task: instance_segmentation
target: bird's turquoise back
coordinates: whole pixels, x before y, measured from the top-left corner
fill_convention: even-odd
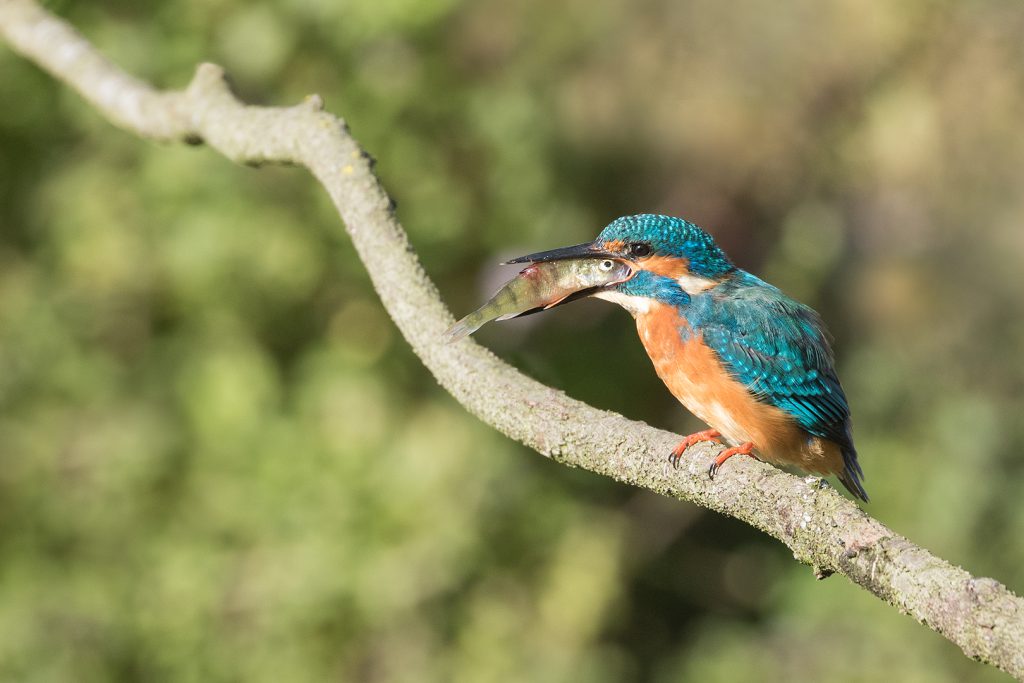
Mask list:
[[[850,409],[844,392],[835,372],[829,340],[819,317],[812,309],[789,298],[778,289],[743,271],[738,270],[729,279],[713,289],[694,296],[680,312],[691,327],[682,334],[699,333],[733,376],[742,383],[760,400],[784,410],[808,433],[831,440],[840,446],[845,466],[843,481],[856,493],[866,497],[861,481],[863,474],[857,460],[851,434]]]

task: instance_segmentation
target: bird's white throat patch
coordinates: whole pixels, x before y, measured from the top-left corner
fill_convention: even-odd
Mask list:
[[[654,302],[651,298],[625,294],[621,292],[612,290],[597,291],[593,296],[622,306],[635,317],[641,315],[649,313]],[[675,278],[681,289],[691,296],[701,293],[719,284],[714,280],[690,274],[685,274]]]
[[[620,305],[634,316],[649,312],[651,305],[651,299],[643,297],[625,294],[621,292],[610,290],[604,290],[596,293],[592,296]]]

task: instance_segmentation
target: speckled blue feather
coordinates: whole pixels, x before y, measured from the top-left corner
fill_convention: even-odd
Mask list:
[[[691,272],[702,277],[716,278],[732,270],[734,266],[708,233],[695,224],[680,218],[651,214],[641,214],[618,218],[607,226],[596,239],[600,241],[643,242],[651,245],[655,253],[688,259]]]

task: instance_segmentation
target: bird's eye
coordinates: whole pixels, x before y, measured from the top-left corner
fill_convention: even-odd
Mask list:
[[[640,258],[648,256],[651,254],[652,250],[650,245],[645,243],[635,243],[630,245],[629,252],[632,257]]]
[[[605,271],[609,271],[614,267],[614,262],[609,259],[604,259],[599,265],[600,270]]]

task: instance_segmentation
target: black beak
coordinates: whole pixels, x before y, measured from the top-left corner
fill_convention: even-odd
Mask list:
[[[604,250],[600,245],[594,242],[590,242],[522,256],[508,261],[502,265],[525,263],[545,262],[577,258],[622,258],[620,256]]]

